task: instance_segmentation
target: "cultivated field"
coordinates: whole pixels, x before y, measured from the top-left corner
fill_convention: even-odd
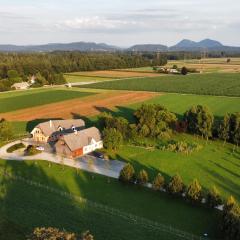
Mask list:
[[[227,63],[227,59],[225,58],[221,58],[217,59],[204,59],[198,60],[194,59],[192,60],[188,60],[182,61],[184,60],[174,61],[168,61],[167,67],[173,67],[171,66],[176,65],[180,68],[184,66],[186,66],[188,68],[194,68],[204,73],[218,72],[223,73],[231,73],[240,72],[240,59],[238,58],[233,58],[232,57],[231,62]]]
[[[104,70],[102,71],[93,71],[81,72],[71,73],[70,75],[78,76],[82,76],[87,77],[85,76],[91,77],[95,77],[112,78],[124,78],[143,77],[152,77],[160,75],[157,73],[146,72],[136,71],[117,70]]]
[[[166,92],[185,93],[202,94],[206,95],[235,96],[240,96],[240,73],[213,73],[211,74],[193,74],[185,76],[180,75],[168,76],[163,76],[152,78],[143,78],[129,79],[118,81],[112,81],[90,84],[92,85],[86,85],[83,87],[90,88],[111,89],[145,91]]]
[[[74,200],[35,186],[28,185],[21,181],[9,181],[1,177],[1,181],[4,183],[1,189],[1,198],[4,197],[4,201],[0,201],[1,205],[1,215],[3,219],[6,218],[28,234],[33,227],[40,226],[56,226],[71,231],[80,232],[89,228],[97,240],[102,240],[108,239],[125,240],[133,238],[140,240],[148,239],[153,240],[157,239],[178,240],[180,237],[149,227],[146,222],[141,223],[137,221],[121,217],[121,212],[132,214],[160,223],[201,236],[207,231],[212,239],[217,238],[217,232],[218,216],[217,212],[203,207],[195,207],[178,198],[174,199],[166,194],[147,190],[138,187],[121,185],[117,180],[109,180],[102,176],[91,174],[66,167],[63,169],[61,165],[50,164],[43,162],[10,162],[0,161],[0,169],[11,171],[13,175],[23,176],[27,179],[37,181],[46,186],[50,187],[79,196],[106,206],[111,207],[120,211],[117,215],[100,208],[96,205],[90,206],[86,204],[77,202]]]
[[[106,109],[112,109],[117,106],[121,105],[122,106],[130,104],[144,101],[156,96],[156,93],[144,92],[111,91],[110,92],[104,91],[106,92],[100,92],[96,95],[88,96],[83,99],[78,98],[70,100],[65,100],[63,99],[57,103],[50,103],[46,105],[33,107],[26,108],[27,103],[26,101],[25,105],[19,103],[18,108],[13,105],[11,105],[15,99],[9,98],[5,100],[5,103],[13,107],[6,113],[2,113],[0,116],[8,120],[17,121],[28,121],[36,119],[55,118],[72,118],[78,116],[92,116],[98,114]],[[83,92],[78,91],[76,92],[80,95],[90,94]],[[72,91],[70,90],[66,93],[71,93]],[[16,109],[20,109],[22,110],[12,111]],[[26,96],[31,97],[31,94]],[[75,91],[72,92],[75,93]]]
[[[72,99],[76,99],[88,96],[94,94],[92,93],[66,90],[62,89],[48,89],[50,90],[38,91],[28,91],[20,92],[20,94],[16,93],[9,94],[7,93],[1,94],[0,101],[0,113],[15,111],[19,109],[23,109],[38,106],[42,106],[50,103],[54,103],[66,100]]]

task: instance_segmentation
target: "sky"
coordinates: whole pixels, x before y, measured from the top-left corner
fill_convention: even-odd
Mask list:
[[[75,42],[82,41],[102,43],[102,42],[123,47],[139,44],[149,43],[160,44],[171,46],[183,39],[189,39],[197,41],[207,38],[215,39],[226,45],[240,46],[240,0],[150,0],[38,0],[0,0],[0,44],[15,44],[19,45]]]

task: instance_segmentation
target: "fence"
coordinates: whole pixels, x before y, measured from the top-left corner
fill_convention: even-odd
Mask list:
[[[147,229],[167,233],[177,237],[180,239],[191,240],[206,240],[206,239],[210,240],[209,238],[197,236],[189,233],[157,222],[125,212],[119,210],[99,203],[71,194],[72,193],[62,191],[40,183],[38,182],[27,179],[21,176],[13,176],[6,172],[0,172],[2,174],[10,180],[23,182],[28,185],[43,189],[48,191],[73,200],[78,202],[103,213],[110,214],[121,218],[130,222],[141,226]]]

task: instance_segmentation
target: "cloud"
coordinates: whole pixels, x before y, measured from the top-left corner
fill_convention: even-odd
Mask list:
[[[117,19],[113,19],[104,17],[95,16],[93,16],[88,17],[83,17],[71,19],[66,20],[62,22],[56,24],[57,27],[61,29],[67,29],[65,28],[76,30],[111,30],[124,29],[122,28],[133,26],[137,24],[135,21],[129,21]]]

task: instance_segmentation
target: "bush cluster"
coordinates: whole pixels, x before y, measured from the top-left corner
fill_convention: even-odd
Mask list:
[[[25,145],[22,143],[17,143],[19,144],[15,144],[8,148],[7,151],[9,153],[11,153],[19,149],[25,148]]]
[[[188,154],[190,154],[196,151],[199,151],[202,147],[203,146],[196,143],[190,143],[183,141],[175,141],[173,140],[166,143],[162,143],[157,147],[161,150],[165,150],[173,152]]]

